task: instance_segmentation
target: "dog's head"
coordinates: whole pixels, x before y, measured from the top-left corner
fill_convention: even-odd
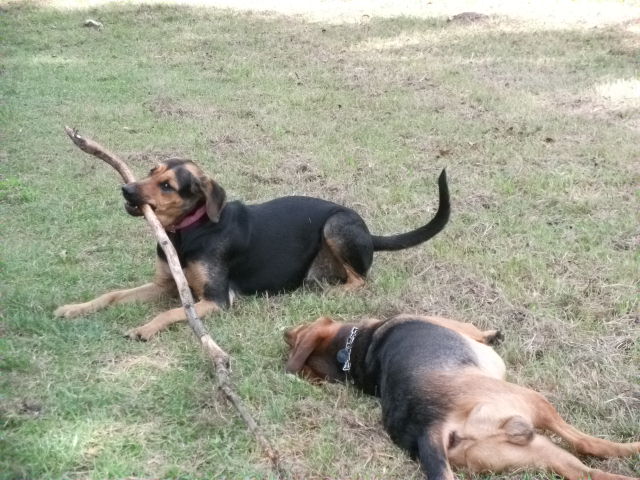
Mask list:
[[[204,174],[200,168],[188,160],[171,159],[161,163],[152,169],[147,177],[142,180],[124,185],[122,190],[125,201],[125,211],[134,216],[142,215],[140,207],[144,204],[149,204],[162,224],[166,229],[176,224],[184,217],[200,205],[205,203],[207,215],[213,222],[217,222],[226,198],[224,189],[213,180]]]
[[[336,357],[339,350],[344,347],[345,336],[343,332],[349,329],[345,325],[327,317],[320,317],[312,323],[301,325],[288,330],[284,333],[284,338],[290,349],[289,356],[285,368],[288,373],[297,373],[312,381],[327,380],[332,381],[343,379],[344,375],[340,370]]]

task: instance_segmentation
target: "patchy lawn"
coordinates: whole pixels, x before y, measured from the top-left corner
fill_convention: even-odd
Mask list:
[[[293,193],[320,196],[358,209],[375,233],[393,233],[421,225],[437,206],[437,173],[447,166],[455,214],[446,230],[427,244],[401,253],[378,254],[366,290],[353,294],[304,290],[285,296],[240,299],[231,311],[206,319],[213,336],[231,354],[238,389],[285,458],[296,479],[421,478],[417,465],[392,445],[383,430],[376,401],[342,385],[313,386],[283,373],[283,329],[327,313],[345,319],[402,312],[430,312],[504,330],[507,340],[498,349],[508,363],[510,379],[544,392],[572,424],[593,434],[620,441],[640,440],[640,324],[638,293],[640,274],[640,161],[640,37],[634,21],[611,22],[593,29],[577,24],[545,26],[533,20],[494,16],[470,22],[433,18],[360,18],[357,23],[310,22],[300,17],[183,6],[107,5],[84,11],[13,2],[0,7],[2,54],[0,70],[0,197],[2,297],[0,479],[209,478],[268,478],[268,463],[232,410],[212,391],[203,359],[188,327],[180,324],[147,343],[127,341],[121,335],[170,305],[124,305],[76,320],[53,319],[52,312],[59,304],[91,298],[107,290],[145,283],[153,271],[154,244],[143,221],[125,215],[113,170],[73,148],[61,127],[69,123],[123,156],[140,176],[159,160],[173,156],[191,157],[220,182],[230,197],[255,202]],[[591,465],[629,475],[640,476],[640,457],[620,460],[587,460]],[[104,23],[102,30],[81,27],[87,17]],[[588,2],[625,9],[631,2]]]

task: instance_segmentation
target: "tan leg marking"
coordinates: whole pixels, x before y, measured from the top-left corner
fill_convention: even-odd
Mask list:
[[[340,287],[346,291],[354,291],[361,288],[365,285],[364,277],[355,272],[351,266],[347,264],[343,264],[343,267],[346,272],[347,276],[347,281]]]
[[[188,264],[184,271],[185,276],[188,284],[197,298],[199,299],[203,298],[205,285],[209,282],[208,270],[206,264],[199,262],[193,262]]]
[[[544,436],[535,434],[530,442],[524,446],[492,438],[477,442],[467,450],[466,455],[467,467],[474,472],[498,472],[528,469],[534,469],[554,472],[570,480],[586,480],[590,478],[594,480],[631,480],[627,477],[607,473],[587,467],[577,458],[568,452],[557,446]]]
[[[59,307],[54,312],[54,316],[61,317],[71,318],[95,312],[113,304],[124,303],[136,301],[149,301],[157,299],[164,295],[168,295],[175,291],[175,285],[169,271],[166,263],[158,260],[156,264],[156,273],[153,282],[135,288],[113,291],[102,295],[88,302],[76,304],[70,304]]]
[[[125,335],[132,339],[148,341],[153,335],[174,323],[185,321],[187,318],[184,308],[180,307],[169,310],[158,315],[146,324],[131,330]],[[212,312],[220,311],[219,305],[212,301],[203,300],[198,302],[194,305],[197,315],[202,317]]]
[[[640,442],[626,443],[618,443],[594,437],[580,431],[563,420],[557,411],[548,401],[544,396],[536,392],[530,390],[530,401],[535,410],[534,417],[534,425],[538,428],[547,430],[555,433],[568,442],[577,453],[600,457],[618,457],[629,456],[640,453]]]
[[[160,297],[165,291],[155,283],[149,283],[138,287],[130,289],[113,291],[102,295],[88,302],[77,304],[70,304],[59,307],[54,312],[54,316],[70,318],[92,313],[102,309],[112,304],[139,301],[149,301]]]
[[[344,272],[344,276],[346,277],[345,283],[339,286],[340,289],[346,291],[354,291],[361,288],[365,285],[365,281],[364,277],[356,272],[350,264],[346,263],[339,253],[339,249],[331,238],[325,238],[325,244],[326,244],[328,253],[334,257],[337,265],[341,265]]]

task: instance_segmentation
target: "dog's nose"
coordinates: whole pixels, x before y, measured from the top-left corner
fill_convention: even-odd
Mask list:
[[[131,184],[126,184],[122,186],[122,192],[125,199],[131,203],[133,203],[135,199],[136,195],[135,189],[135,185]]]

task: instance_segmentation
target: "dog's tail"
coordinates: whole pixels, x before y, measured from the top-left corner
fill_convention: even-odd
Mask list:
[[[438,179],[439,193],[439,205],[438,210],[433,218],[427,224],[412,231],[406,233],[388,236],[372,236],[374,251],[393,250],[399,250],[413,247],[430,239],[442,230],[448,222],[450,214],[450,200],[448,187],[445,170],[443,169]]]
[[[452,480],[455,478],[449,465],[444,445],[439,435],[435,435],[432,429],[424,433],[417,439],[418,457],[421,467],[428,480]]]

